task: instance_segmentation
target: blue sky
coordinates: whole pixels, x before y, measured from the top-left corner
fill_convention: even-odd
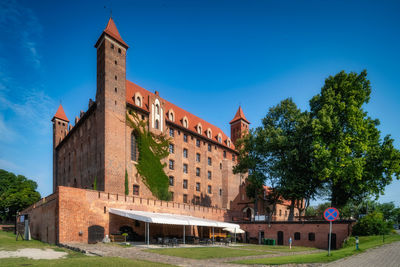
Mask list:
[[[392,1],[165,1],[18,1],[1,0],[0,5],[0,167],[24,175],[38,182],[40,192],[44,196],[52,192],[52,129],[50,121],[61,101],[69,119],[73,121],[81,110],[87,110],[88,98],[94,98],[96,87],[96,52],[93,46],[107,23],[111,11],[103,6],[111,7],[113,16],[122,37],[129,45],[127,60],[127,79],[132,81],[151,91],[158,90],[161,96],[218,126],[229,134],[229,123],[240,104],[253,127],[258,126],[270,107],[290,96],[303,110],[307,109],[309,99],[320,91],[326,77],[342,70],[359,72],[366,68],[372,85],[371,101],[365,107],[371,117],[380,119],[382,135],[391,134],[395,140],[396,148],[400,147],[399,103],[400,95],[398,76],[400,57],[400,2]],[[400,181],[394,181],[379,201],[393,201],[400,206]]]

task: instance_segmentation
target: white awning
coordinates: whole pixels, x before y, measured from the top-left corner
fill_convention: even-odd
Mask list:
[[[226,227],[228,228],[223,228],[223,230],[228,232],[233,233],[240,234],[245,233],[245,231],[239,228],[230,228]]]
[[[236,224],[205,219],[191,216],[174,214],[166,213],[158,213],[141,211],[131,210],[126,210],[116,209],[110,208],[109,212],[113,214],[145,222],[152,223],[162,224],[181,225],[189,225],[204,226],[222,228],[228,228],[233,229],[235,228],[240,229],[240,225]]]

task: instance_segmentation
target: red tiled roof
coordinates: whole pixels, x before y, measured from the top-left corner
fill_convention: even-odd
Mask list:
[[[200,123],[202,127],[202,131],[201,135],[205,138],[208,138],[206,132],[209,127],[212,132],[211,140],[218,142],[218,134],[220,133],[222,137],[222,141],[221,145],[228,147],[227,143],[228,137],[221,129],[198,117],[171,103],[163,98],[158,97],[163,100],[165,104],[165,109],[164,114],[166,119],[169,121],[167,114],[170,109],[172,109],[175,115],[175,120],[173,123],[177,124],[183,127],[182,121],[185,115],[189,122],[188,130],[198,133],[196,126]],[[154,96],[154,94],[130,81],[126,80],[126,101],[130,104],[136,106],[136,104],[133,98],[136,92],[139,92],[143,98],[142,108],[146,110],[146,111],[150,111],[149,107],[148,98],[149,94]],[[233,142],[231,142],[230,149],[235,149]]]
[[[280,200],[282,201],[281,204],[283,205],[290,206],[290,202],[291,203],[289,200],[283,199],[281,196]],[[266,193],[267,195],[271,190],[271,188],[267,186],[263,185],[265,186],[263,186]]]
[[[231,125],[232,123],[237,121],[238,120],[242,119],[243,120],[249,124],[251,123],[246,119],[246,118],[240,105],[238,109],[238,110],[235,116],[230,122]]]
[[[106,27],[103,33],[105,33],[110,36],[123,45],[127,48],[129,47],[123,40],[120,35],[118,30],[111,16]],[[99,42],[98,40],[97,44]],[[100,38],[99,39],[100,41]]]
[[[61,104],[60,104],[58,109],[52,120],[55,118],[57,118],[63,120],[67,122],[69,122],[68,118],[67,117]]]

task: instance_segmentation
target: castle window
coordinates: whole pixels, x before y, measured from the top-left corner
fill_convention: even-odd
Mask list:
[[[186,117],[185,117],[182,122],[184,127],[187,128],[188,128],[188,121]]]
[[[208,194],[211,194],[212,193],[212,189],[211,185],[208,185],[207,192],[208,190]]]
[[[279,216],[282,216],[282,210],[279,210]]]
[[[220,187],[219,191],[219,195],[222,196],[222,189]]]
[[[117,80],[117,75],[115,75],[115,80]]]
[[[174,170],[174,160],[169,160],[169,168],[170,170]]]
[[[116,86],[115,89],[116,94],[118,90]]]
[[[186,142],[188,141],[187,136],[187,134],[183,134],[183,141]]]
[[[159,129],[159,122],[157,118],[155,121],[155,129]]]
[[[208,171],[208,179],[211,180],[212,179],[212,175],[211,171]]]
[[[169,133],[170,137],[174,137],[174,129],[171,129],[170,127]]]
[[[211,166],[212,165],[212,161],[211,157],[208,157],[208,165]]]
[[[226,158],[226,151],[223,151],[223,157]]]
[[[198,153],[196,153],[196,162],[200,162],[200,154]]]
[[[220,169],[222,169],[222,163],[220,163]]]
[[[139,195],[139,185],[133,185],[133,195]]]
[[[183,150],[183,156],[184,158],[188,158],[188,151],[185,147]]]
[[[173,176],[169,176],[169,184],[170,186],[174,186],[174,177]]]
[[[140,107],[142,106],[141,103],[141,98],[138,96],[136,99],[136,105]]]
[[[212,134],[210,129],[207,129],[207,137],[211,139]]]
[[[200,176],[200,168],[196,168],[196,176]]]
[[[227,140],[227,144],[229,148],[231,145],[231,144],[230,140]]]
[[[183,173],[186,173],[187,175],[188,171],[188,165],[187,164],[183,164]]]
[[[157,103],[155,107],[156,109],[156,114],[159,115],[160,113],[160,109],[158,104]]]
[[[121,52],[122,52],[120,48],[118,48],[118,53],[121,54]]]
[[[133,161],[137,161],[137,143],[135,134],[132,131],[131,136],[131,160]]]
[[[170,112],[169,117],[170,121],[174,121],[174,116],[172,112]]]
[[[198,181],[196,184],[196,191],[198,191],[199,193],[200,189],[200,184]]]
[[[115,60],[115,65],[117,65],[117,60]]]
[[[211,144],[208,144],[208,151],[211,152],[212,151],[212,147]]]
[[[111,43],[111,49],[114,49],[114,44]]]
[[[174,154],[174,144],[169,144],[169,152],[170,154]]]
[[[309,241],[315,241],[315,233],[311,232],[308,234],[308,237]]]
[[[199,147],[200,147],[200,140],[198,139],[196,139],[196,146]]]
[[[188,180],[184,179],[183,182],[183,189],[187,189],[188,187]]]
[[[294,235],[294,240],[300,240],[301,238],[300,232],[295,232]]]
[[[197,128],[197,132],[200,134],[202,134],[202,129],[201,125],[198,125]]]
[[[183,197],[183,203],[187,203],[187,194],[184,194]]]

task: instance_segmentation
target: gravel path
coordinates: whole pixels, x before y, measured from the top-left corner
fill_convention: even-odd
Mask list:
[[[45,250],[34,248],[24,248],[26,249],[21,249],[14,251],[6,251],[0,250],[0,258],[1,258],[24,257],[34,259],[57,259],[62,258],[68,254],[69,253],[63,252],[55,251],[52,249],[43,249]]]
[[[319,250],[315,250],[298,252],[287,252],[265,251],[267,253],[274,253],[271,254],[248,256],[225,258],[203,259],[194,259],[184,258],[166,255],[163,255],[147,252],[142,248],[134,247],[122,248],[118,246],[100,243],[92,245],[78,243],[80,244],[66,244],[70,247],[74,247],[96,255],[105,256],[111,256],[128,258],[146,260],[157,262],[166,263],[178,266],[199,267],[204,267],[233,266],[237,267],[244,266],[249,266],[247,265],[233,264],[227,263],[231,261],[259,258],[265,258],[279,256],[307,254],[320,252]],[[234,247],[236,248],[228,247],[232,249],[239,249],[239,247]],[[315,265],[306,265],[309,266],[317,266]],[[294,265],[286,265],[289,266],[296,266]]]
[[[375,248],[369,250],[363,253],[333,262],[329,264],[323,265],[326,267],[346,267],[350,266],[359,267],[357,266],[364,267],[391,267],[400,266],[400,242],[395,242],[390,244],[385,245]]]

